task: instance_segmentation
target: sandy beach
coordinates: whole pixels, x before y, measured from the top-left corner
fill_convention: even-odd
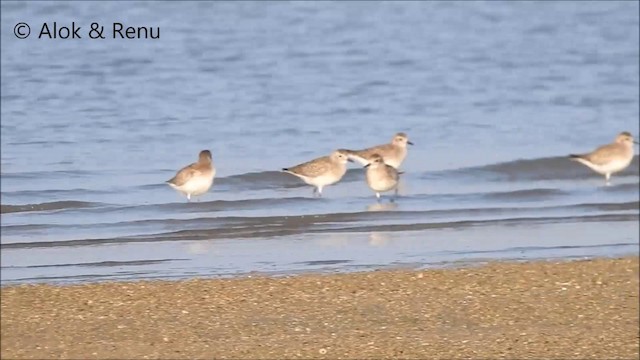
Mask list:
[[[391,270],[345,274],[313,274],[282,278],[256,277],[178,281],[144,281],[124,283],[103,283],[67,286],[25,285],[2,288],[2,358],[79,358],[93,359],[116,358],[327,358],[575,358],[639,358],[638,294],[638,256],[629,258],[563,262],[496,263],[470,268],[434,270]]]

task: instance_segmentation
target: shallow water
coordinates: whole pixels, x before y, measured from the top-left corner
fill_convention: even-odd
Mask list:
[[[610,141],[622,129],[639,134],[639,19],[637,2],[434,2],[388,3],[266,2],[128,3],[124,13],[120,2],[2,2],[1,235],[2,284],[233,275],[254,272],[281,274],[309,271],[346,271],[396,266],[427,267],[496,259],[566,258],[622,255],[639,251],[639,158],[606,188],[602,177],[565,158],[568,153],[583,152]],[[337,148],[359,148],[387,142],[396,131],[406,131],[414,143],[404,164],[401,196],[396,203],[377,203],[364,181],[364,172],[354,164],[341,183],[324,189],[324,199],[311,198],[311,188],[278,170],[328,153]],[[160,40],[78,40],[16,39],[9,29],[22,20],[35,25],[54,20],[61,23],[121,22],[135,26],[160,26]],[[164,183],[205,148],[212,151],[217,172],[214,188],[197,202],[189,203]]]

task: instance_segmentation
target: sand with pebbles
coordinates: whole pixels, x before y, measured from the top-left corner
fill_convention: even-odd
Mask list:
[[[259,277],[228,279],[206,279],[183,281],[151,281],[103,283],[67,286],[36,285],[3,287],[1,291],[1,354],[3,359],[28,358],[74,358],[92,359],[115,358],[278,358],[551,358],[639,358],[638,296],[639,288],[638,257],[561,262],[495,263],[478,267],[438,270],[391,270],[345,274],[313,274],[282,278]]]

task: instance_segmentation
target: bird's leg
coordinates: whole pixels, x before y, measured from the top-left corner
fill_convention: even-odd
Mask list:
[[[606,186],[610,186],[611,185],[610,180],[610,175],[611,175],[610,173],[606,173],[605,176],[605,184]]]
[[[191,202],[191,195],[189,192],[187,195],[188,202]]]
[[[378,192],[376,192],[376,196],[378,204],[380,201],[380,193]]]
[[[394,191],[394,195],[391,199],[390,202],[395,202],[395,201],[398,197],[398,187],[396,187]]]
[[[319,187],[318,188],[318,197],[322,197],[322,189],[323,187],[321,186]]]
[[[317,189],[315,186],[313,189],[312,195],[314,198],[317,197]]]

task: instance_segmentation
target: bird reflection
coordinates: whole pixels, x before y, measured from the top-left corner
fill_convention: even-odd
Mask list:
[[[350,238],[346,235],[342,233],[336,233],[332,234],[328,234],[323,236],[320,236],[317,242],[322,245],[332,247],[343,247],[348,245]]]
[[[389,241],[391,240],[391,237],[389,233],[385,232],[371,232],[369,235],[369,245],[376,247],[379,247],[386,246]]]
[[[384,203],[380,202],[380,203],[377,202],[375,203],[367,206],[366,210],[370,212],[381,211],[391,211],[396,210],[398,206],[397,203],[393,202]]]
[[[210,252],[210,251],[213,246],[213,242],[211,241],[193,241],[186,244],[186,249],[188,253],[196,255],[204,254]]]

